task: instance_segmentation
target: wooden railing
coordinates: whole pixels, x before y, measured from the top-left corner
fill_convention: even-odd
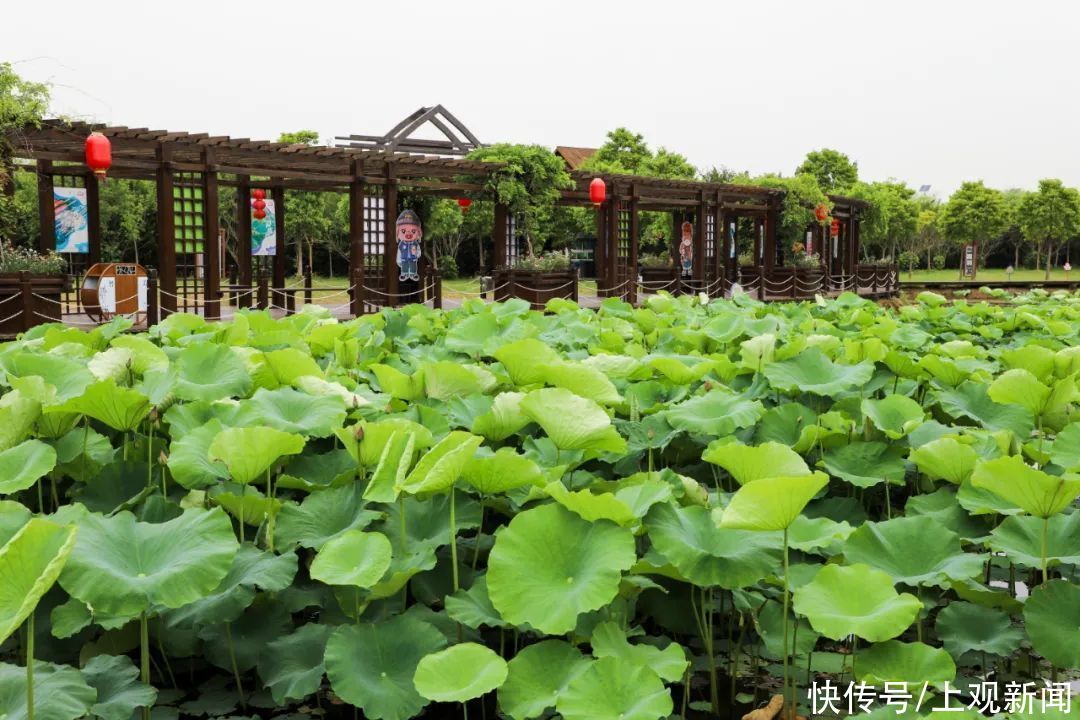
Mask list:
[[[512,298],[519,298],[528,301],[533,309],[542,310],[550,299],[561,298],[578,302],[578,274],[576,269],[544,272],[513,269],[496,269],[492,276],[493,294],[495,301],[502,301]]]

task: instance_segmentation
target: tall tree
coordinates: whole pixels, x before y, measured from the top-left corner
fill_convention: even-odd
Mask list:
[[[940,222],[942,232],[947,239],[957,245],[972,243],[985,245],[1003,232],[1008,226],[1008,210],[1002,193],[998,190],[986,187],[982,181],[969,181],[963,183],[959,189],[953,193],[943,210]],[[961,262],[960,274],[962,278],[963,268]]]
[[[37,126],[46,112],[49,100],[49,89],[47,85],[24,80],[14,70],[11,63],[0,63],[0,243],[13,241],[16,222],[15,187],[13,162],[14,142],[18,142],[19,131],[28,126]]]
[[[847,190],[849,195],[870,202],[870,208],[864,212],[860,229],[860,246],[867,260],[871,250],[877,250],[880,256],[888,255],[894,259],[898,258],[898,249],[901,244],[908,244],[916,231],[918,216],[918,209],[914,199],[915,192],[902,182],[891,180],[871,183],[857,182]]]
[[[585,162],[584,167],[599,171],[635,174],[640,174],[644,166],[653,156],[642,135],[631,131],[622,126],[607,133],[605,143]]]
[[[1059,179],[1044,179],[1039,181],[1039,189],[1024,196],[1019,208],[1019,223],[1026,237],[1035,242],[1044,242],[1046,254],[1045,278],[1049,279],[1056,248],[1077,234],[1080,229],[1080,195],[1075,188],[1066,187]]]
[[[817,180],[819,187],[826,193],[841,193],[852,187],[858,181],[858,172],[857,165],[845,154],[829,148],[823,148],[808,153],[804,161],[796,170],[796,174],[806,173],[814,176]]]
[[[555,211],[562,189],[573,188],[573,182],[562,160],[547,148],[537,145],[497,144],[473,150],[468,157],[477,160],[499,162],[503,165],[486,177],[485,182],[494,196],[522,219],[522,228],[530,254],[537,248],[542,248],[547,240],[556,234]]]

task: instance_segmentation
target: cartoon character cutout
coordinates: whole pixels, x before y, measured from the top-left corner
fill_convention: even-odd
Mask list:
[[[681,226],[682,237],[679,246],[679,254],[681,262],[682,272],[682,277],[687,278],[692,277],[693,255],[693,224],[685,220]]]
[[[397,237],[397,260],[400,271],[399,280],[419,280],[418,269],[418,264],[421,254],[421,242],[423,235],[421,222],[417,214],[412,209],[406,209],[401,212],[396,221]]]

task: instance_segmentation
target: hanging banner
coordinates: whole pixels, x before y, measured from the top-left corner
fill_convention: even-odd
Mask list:
[[[737,255],[736,240],[736,223],[732,221],[729,225],[729,236],[730,258],[734,259]]]
[[[397,237],[397,260],[400,271],[399,280],[404,281],[408,280],[419,281],[418,264],[421,254],[421,243],[423,235],[421,222],[418,215],[412,209],[406,209],[401,212],[396,221]]]
[[[85,188],[73,188],[55,187],[54,191],[55,237],[55,248],[57,253],[89,253],[89,245],[87,195]]]
[[[693,224],[685,220],[681,226],[681,240],[678,248],[682,273],[683,278],[688,278],[692,276],[693,258]]]
[[[276,217],[274,200],[270,199],[260,200],[264,204],[262,211],[263,217],[259,218],[255,216],[253,207],[251,231],[252,256],[276,256]],[[253,205],[256,200],[251,200]]]
[[[806,234],[805,248],[805,252],[807,256],[813,255],[814,251],[813,236],[813,231],[807,231]]]

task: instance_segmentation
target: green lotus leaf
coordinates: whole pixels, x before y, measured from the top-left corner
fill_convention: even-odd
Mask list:
[[[422,371],[410,375],[392,366],[383,364],[374,364],[369,368],[376,377],[380,390],[394,398],[412,402],[417,401],[424,397],[424,377]]]
[[[733,496],[724,511],[720,524],[721,528],[727,528],[736,530],[775,531],[785,530],[791,525],[814,496],[828,485],[828,478],[824,473],[816,472],[811,475],[761,478],[742,486]]]
[[[1027,633],[1035,650],[1054,666],[1073,669],[1080,667],[1080,587],[1065,580],[1052,580],[1035,588],[1025,603],[1023,614]]]
[[[968,541],[983,542],[988,537],[990,529],[986,522],[969,514],[958,501],[959,492],[952,487],[944,486],[933,492],[910,497],[903,508],[907,516],[926,516],[932,518],[938,523],[959,535],[962,540]]]
[[[185,488],[194,489],[211,487],[221,481],[229,478],[228,468],[224,463],[210,458],[210,447],[214,439],[224,428],[219,420],[212,419],[204,425],[194,428],[170,444],[167,464],[174,479]]]
[[[1034,426],[1034,420],[1031,412],[1020,406],[996,404],[990,397],[986,385],[974,381],[966,382],[951,390],[938,390],[933,396],[942,409],[954,419],[968,418],[977,422],[990,431],[1009,430],[1019,437],[1027,437]]]
[[[377,624],[343,625],[331,634],[327,643],[325,659],[326,671],[335,694],[343,700],[360,708],[371,720],[407,720],[419,714],[427,704],[427,700],[417,692],[413,680],[418,665],[422,659],[446,646],[447,640],[440,631],[428,623],[410,616],[397,616]]]
[[[619,404],[623,400],[617,389],[602,371],[581,363],[574,363],[558,361],[544,366],[543,379],[547,384],[564,389],[603,405]]]
[[[827,450],[820,464],[829,474],[861,488],[868,488],[880,483],[903,484],[906,470],[901,448],[880,442],[855,441],[850,444]]]
[[[230,515],[247,526],[257,527],[271,518],[276,518],[283,506],[283,502],[275,497],[269,497],[254,487],[231,484],[214,487],[209,492],[209,497]]]
[[[948,589],[950,581],[976,577],[984,568],[984,556],[963,553],[958,535],[927,516],[914,516],[863,524],[850,535],[844,547],[845,559],[851,563],[862,563],[889,573],[894,581],[912,585],[934,585]]]
[[[487,582],[486,575],[481,575],[474,580],[472,586],[467,590],[460,589],[444,598],[444,603],[447,615],[457,622],[470,628],[477,629],[483,626],[505,628],[511,627],[509,623],[502,619],[491,603],[487,588]]]
[[[926,684],[942,688],[956,679],[956,666],[951,656],[944,650],[921,643],[906,643],[896,640],[876,644],[859,654],[855,672],[856,678],[870,685],[882,686],[886,683],[902,683],[921,688]]]
[[[415,433],[407,431],[399,431],[392,434],[383,450],[382,454],[364,493],[364,499],[373,502],[393,502],[397,499],[400,487],[404,481],[413,462],[415,451]]]
[[[223,461],[233,480],[244,485],[261,479],[282,457],[302,453],[305,443],[304,437],[268,427],[247,427],[245,428],[227,428],[217,434],[209,446],[209,459]]]
[[[1043,384],[1030,372],[1024,369],[1014,369],[1005,372],[996,378],[987,389],[989,397],[995,402],[1003,404],[1014,404],[1023,407],[1036,417],[1042,413],[1050,396],[1051,389]]]
[[[892,394],[880,400],[865,398],[860,406],[863,415],[888,437],[892,439],[901,439],[924,422],[925,412],[920,404],[908,397],[896,394]]]
[[[1080,470],[1080,422],[1067,425],[1058,433],[1050,449],[1050,456],[1053,463],[1070,472]]]
[[[383,507],[386,519],[378,526],[378,530],[391,539],[392,546],[396,549],[407,545],[411,550],[421,546],[434,550],[448,544],[451,536],[449,518],[450,493],[446,493],[425,499],[404,495],[397,503]],[[472,497],[462,493],[455,493],[455,527],[457,532],[480,527],[482,505]],[[405,517],[404,524],[407,535],[402,539],[402,513]]]
[[[87,369],[99,380],[108,380],[121,381],[129,377],[133,372],[134,356],[132,352],[123,348],[110,348],[93,355],[87,362]]]
[[[740,366],[759,372],[768,364],[773,362],[776,345],[776,336],[770,333],[765,333],[753,337],[740,343]]]
[[[301,490],[311,493],[345,485],[354,481],[358,473],[358,466],[344,447],[323,453],[308,453],[297,456],[285,463],[276,482],[276,487]]]
[[[202,657],[221,670],[230,671],[234,666],[243,673],[255,668],[259,657],[269,642],[287,633],[293,626],[292,618],[282,602],[277,602],[271,595],[265,594],[257,597],[255,602],[243,612],[239,618],[229,624],[227,634],[220,625],[199,627],[197,637],[202,640]]]
[[[488,411],[475,417],[471,427],[471,431],[494,441],[501,441],[513,435],[528,425],[532,420],[521,411],[521,402],[526,394],[515,392],[505,392],[495,396]]]
[[[130,352],[132,369],[137,375],[141,376],[151,371],[164,371],[168,369],[170,362],[167,353],[148,339],[137,335],[121,335],[110,340],[110,345],[115,348],[121,348]]]
[[[346,415],[345,405],[340,397],[328,395],[314,396],[286,387],[274,390],[260,389],[248,400],[242,402],[237,424],[269,427],[284,432],[311,437],[327,437],[343,425]]]
[[[83,363],[74,359],[51,353],[36,353],[21,351],[0,356],[0,365],[8,376],[7,384],[14,386],[13,378],[41,377],[45,383],[56,389],[55,401],[61,403],[81,395],[96,379]]]
[[[34,428],[35,423],[41,415],[41,407],[39,402],[28,397],[18,390],[13,390],[0,397],[0,450],[5,450],[15,446],[29,437]]]
[[[57,454],[53,447],[38,440],[30,439],[0,452],[0,494],[12,494],[31,487],[42,477],[54,469],[57,459]]]
[[[839,640],[853,634],[871,642],[880,642],[897,637],[914,623],[923,606],[921,602],[914,594],[897,594],[891,577],[885,572],[863,565],[842,566],[826,565],[817,574],[811,582],[794,590],[794,611],[808,618],[813,628],[830,639]]]
[[[382,456],[384,449],[395,432],[411,432],[414,436],[414,446],[417,451],[431,447],[434,441],[430,430],[418,423],[402,418],[395,417],[339,429],[335,434],[343,443],[346,448],[361,467],[368,468],[376,467]]]
[[[670,502],[675,494],[672,485],[665,481],[657,478],[652,478],[647,475],[642,478],[628,479],[622,482],[614,494],[616,499],[629,508],[633,516],[638,519],[643,518],[654,505]]]
[[[153,706],[157,697],[157,692],[154,688],[139,681],[139,671],[128,656],[99,655],[89,660],[82,669],[83,679],[97,691],[96,701],[90,710],[92,714],[104,720],[129,720],[136,708]]]
[[[679,508],[668,505],[658,505],[650,511],[646,521],[649,536],[654,546],[687,580],[701,587],[720,587],[731,589],[747,587],[768,576],[781,561],[781,541],[775,534],[717,527],[708,509],[698,506]]]
[[[595,658],[617,657],[633,665],[652,669],[663,680],[669,683],[678,682],[683,676],[689,663],[682,646],[674,642],[661,649],[650,644],[631,644],[622,630],[617,624],[609,621],[597,625],[593,630],[590,641]]]
[[[663,413],[669,424],[674,428],[692,433],[720,437],[734,433],[736,430],[753,426],[760,419],[765,409],[759,401],[750,399],[721,388],[717,388],[671,407]]]
[[[608,520],[618,525],[628,527],[634,525],[638,518],[627,504],[618,499],[615,494],[606,492],[594,493],[588,489],[570,492],[561,481],[554,481],[544,486],[544,491],[558,503],[587,521]]]
[[[812,347],[789,359],[767,364],[763,371],[770,384],[779,390],[786,392],[801,393],[805,392],[823,396],[831,396],[853,388],[865,385],[873,375],[874,363],[867,361],[852,365],[846,365],[832,362],[819,348]]]
[[[271,640],[259,656],[258,663],[258,673],[263,682],[270,690],[275,703],[283,706],[290,700],[300,700],[319,690],[325,670],[324,658],[328,639],[334,627],[313,623],[308,623],[299,627],[295,632]]]
[[[6,544],[32,517],[31,511],[20,503],[12,500],[0,500],[0,547]]]
[[[381,515],[364,507],[361,486],[353,482],[344,486],[327,489],[312,493],[300,504],[288,503],[283,506],[277,519],[275,538],[279,547],[290,547],[296,545],[309,548],[318,549],[331,540],[350,530],[362,530]]]
[[[493,452],[478,451],[466,465],[462,474],[463,480],[483,494],[493,494],[504,493],[518,488],[543,484],[546,478],[541,469],[533,460],[517,453],[513,448],[505,447]]]
[[[243,360],[227,346],[210,343],[197,343],[184,348],[176,357],[177,381],[175,392],[180,399],[213,401],[223,398],[247,396],[252,387],[252,380]]]
[[[582,655],[578,649],[563,640],[544,640],[520,650],[508,663],[508,674],[506,680],[498,689],[498,700],[500,708],[515,720],[528,720],[542,716],[546,710],[553,708],[569,684],[592,664],[592,660]]]
[[[322,377],[324,373],[315,360],[308,353],[296,348],[283,348],[263,353],[262,358],[264,370],[272,376],[277,385],[284,386],[292,385],[298,379],[305,376]]]
[[[969,479],[975,467],[978,455],[972,447],[950,437],[943,437],[925,444],[912,450],[909,457],[921,473],[933,480],[943,480],[958,485]]]
[[[573,629],[580,614],[601,608],[616,597],[621,577],[636,561],[634,538],[630,531],[605,522],[589,523],[556,503],[527,510],[517,515],[498,534],[488,560],[488,591],[493,605],[504,619],[516,625],[527,624],[546,634],[563,634]]]
[[[445,346],[453,351],[476,357],[494,342],[498,343],[501,329],[498,318],[494,314],[487,312],[483,312],[463,318],[447,330],[445,337]]]
[[[756,446],[748,446],[737,443],[725,443],[721,441],[713,441],[702,454],[702,460],[722,466],[740,485],[763,478],[786,476],[811,475],[811,471],[801,456],[786,445],[776,442],[766,442]]]
[[[199,625],[209,625],[235,621],[255,601],[257,588],[269,592],[281,592],[290,586],[297,572],[298,559],[295,553],[277,554],[267,551],[262,551],[250,544],[246,543],[240,546],[226,575],[212,592],[197,600],[169,613],[168,617],[173,624],[188,623]]]
[[[238,548],[231,524],[224,512],[219,509],[208,511],[190,509],[175,519],[156,524],[137,522],[134,515],[126,511],[107,518],[89,513],[80,522],[75,547],[60,578],[60,584],[67,592],[98,611],[110,614],[134,616],[157,606],[177,608],[199,599],[213,591],[227,574]]]
[[[507,663],[497,654],[485,646],[467,641],[426,656],[419,662],[414,677],[414,684],[418,692],[427,699],[442,702],[463,702],[480,697],[497,688],[505,681],[508,673]]]
[[[520,408],[525,415],[540,425],[548,436],[560,450],[592,450],[618,453],[625,452],[626,443],[611,424],[610,417],[597,403],[560,388],[546,388],[528,393],[521,401]]]
[[[978,462],[971,478],[972,485],[989,491],[1011,504],[1036,517],[1047,518],[1068,508],[1080,493],[1080,476],[1074,475],[1053,476],[1031,467],[1019,455]]]
[[[428,362],[420,366],[424,381],[425,394],[430,398],[447,402],[454,398],[486,393],[490,385],[494,385],[493,378],[488,378],[483,374],[477,372],[477,368],[450,361]]]
[[[1042,564],[1042,539],[1045,524],[1046,536],[1045,548],[1048,567],[1058,564],[1080,565],[1080,513],[1074,513],[1053,515],[1047,521],[1031,516],[1013,516],[1005,518],[991,533],[990,546],[995,552],[1005,553],[1011,562],[1033,568],[1040,568]]]
[[[825,517],[809,518],[801,514],[788,528],[788,540],[790,547],[804,552],[817,553],[827,556],[839,552],[838,548],[850,535],[855,530],[848,522],[837,522]]]
[[[310,375],[305,375],[294,380],[292,384],[295,388],[311,396],[337,398],[348,408],[353,409],[373,405],[372,400],[357,392],[349,389],[339,382],[331,381]]]
[[[532,338],[525,338],[501,346],[494,353],[494,357],[503,365],[514,384],[520,387],[543,383],[547,366],[560,360],[558,353],[545,343]]]
[[[766,601],[761,607],[751,614],[753,625],[764,642],[767,656],[778,659],[783,657],[785,643],[784,630],[783,603],[775,601]],[[813,652],[820,635],[813,630],[805,618],[797,618],[789,612],[787,645],[790,656],[808,656]],[[791,568],[792,576],[796,575],[796,565]]]
[[[556,711],[566,720],[655,720],[668,717],[673,711],[673,703],[670,692],[659,677],[647,667],[637,666],[617,657],[606,657],[595,661],[569,683],[556,702]]]
[[[34,720],[75,720],[86,715],[96,700],[97,691],[86,683],[81,673],[75,668],[43,662],[35,662],[33,676]],[[29,720],[27,705],[28,696],[26,672],[25,668],[0,662],[0,716],[7,720]]]
[[[1025,369],[1040,381],[1049,380],[1054,373],[1055,367],[1055,353],[1051,349],[1036,345],[1028,345],[1018,348],[1010,348],[1001,352],[1001,359],[1009,369]]]
[[[311,564],[310,573],[312,578],[331,585],[344,585],[368,589],[376,584],[390,567],[392,551],[390,541],[380,533],[349,530],[324,544]]]
[[[0,618],[0,643],[4,642],[34,610],[40,600],[56,581],[74,547],[77,528],[73,526],[65,526],[40,518],[31,518],[0,548]]]
[[[420,458],[416,465],[401,484],[400,489],[414,495],[437,494],[450,491],[484,439],[464,431],[452,431]]]
[[[955,658],[960,658],[963,654],[973,651],[1008,657],[1017,649],[1024,638],[1023,629],[1013,626],[1009,614],[1000,610],[984,607],[967,602],[953,601],[939,611],[935,625],[935,629],[945,648]]]
[[[83,414],[100,421],[117,430],[124,432],[129,432],[137,428],[152,408],[149,399],[141,393],[133,389],[118,386],[114,380],[110,379],[93,383],[85,388],[82,394],[69,400],[63,404],[50,408],[50,412],[67,412]]]

